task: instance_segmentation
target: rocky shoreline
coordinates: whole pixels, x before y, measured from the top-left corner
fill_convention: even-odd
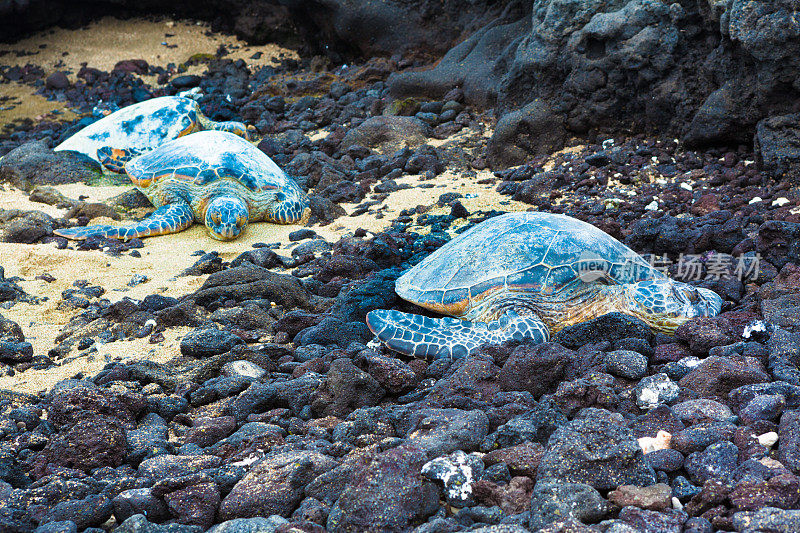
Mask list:
[[[28,87],[85,115],[15,123],[0,136],[0,315],[0,531],[49,533],[349,532],[359,531],[414,532],[789,532],[800,530],[800,203],[790,152],[779,150],[780,171],[766,163],[765,146],[781,147],[795,126],[765,108],[734,125],[760,141],[725,138],[727,145],[687,144],[673,135],[621,133],[619,124],[578,137],[573,127],[550,129],[553,117],[500,96],[481,101],[466,80],[430,85],[469,56],[452,51],[431,71],[415,53],[338,64],[321,55],[277,56],[274,64],[253,66],[230,45],[170,66],[122,56],[108,70],[86,65],[76,70],[31,65],[0,68],[2,80]],[[476,355],[454,360],[407,360],[375,343],[363,320],[368,311],[380,308],[420,313],[394,293],[394,279],[454,236],[491,215],[527,209],[563,213],[590,222],[649,258],[670,276],[717,292],[726,302],[719,317],[690,320],[672,336],[654,333],[640,320],[615,313],[562,330],[548,344],[487,346]],[[143,216],[150,209],[140,196],[108,182],[101,197],[84,183],[105,179],[88,162],[49,150],[105,109],[194,88],[203,111],[214,120],[244,120],[263,136],[258,145],[311,194],[313,215],[308,227],[253,226],[236,245],[217,245],[197,227],[185,233],[124,243],[96,238],[77,245],[53,234],[58,227]],[[634,16],[648,2],[629,2],[624,22],[652,27]],[[677,7],[653,15],[686,22]],[[670,115],[683,128],[694,121],[689,113]],[[461,45],[491,38],[489,29]],[[601,101],[578,98],[585,110]]]

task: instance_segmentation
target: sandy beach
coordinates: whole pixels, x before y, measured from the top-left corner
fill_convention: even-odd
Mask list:
[[[226,57],[234,60],[241,59],[251,68],[275,64],[283,58],[298,58],[295,51],[272,44],[252,46],[232,36],[211,32],[207,23],[162,18],[121,20],[111,17],[106,17],[77,30],[56,28],[11,44],[0,43],[0,65],[11,67],[32,64],[42,68],[46,76],[58,71],[66,72],[71,82],[75,82],[77,74],[83,65],[108,72],[120,61],[126,59],[142,59],[153,65],[184,64],[193,56],[200,54],[212,58],[221,45],[229,52]],[[0,126],[32,118],[65,121],[74,119],[76,115],[65,102],[51,101],[37,94],[33,87],[16,82],[0,83]],[[184,74],[201,74],[206,68],[201,62],[186,65]],[[155,76],[135,75],[151,83],[155,81]]]
[[[0,255],[7,277],[17,276],[23,279],[18,283],[28,294],[49,299],[38,305],[20,303],[0,313],[21,325],[28,341],[32,343],[35,354],[45,354],[61,330],[76,311],[61,311],[57,307],[62,291],[72,286],[73,281],[83,279],[107,289],[103,297],[113,302],[126,297],[142,300],[149,293],[177,297],[196,291],[208,276],[179,276],[198,259],[191,254],[200,250],[207,252],[216,251],[224,261],[229,261],[259,243],[281,243],[277,253],[288,256],[291,251],[288,235],[300,226],[257,223],[249,226],[245,234],[234,241],[224,242],[211,239],[202,225],[195,225],[181,233],[145,239],[140,258],[124,255],[115,257],[96,251],[59,250],[53,245],[32,245],[0,243]],[[489,171],[481,171],[477,178],[462,177],[446,171],[434,180],[421,182],[418,176],[406,176],[397,180],[398,185],[412,186],[391,193],[381,205],[383,218],[376,218],[376,212],[342,217],[325,226],[316,224],[309,227],[331,244],[361,228],[373,234],[385,230],[402,210],[425,206],[432,215],[449,213],[449,207],[437,207],[438,196],[450,192],[462,194],[461,202],[471,212],[494,209],[525,210],[530,206],[512,201],[496,192],[493,185],[476,183],[479,179],[492,177]],[[54,369],[43,371],[29,370],[16,376],[0,377],[0,387],[34,393],[49,388],[58,381],[81,372],[88,374],[97,373],[108,361],[144,358],[162,362],[180,354],[177,347],[185,330],[169,329],[164,343],[153,348],[146,340],[120,341],[100,346],[93,360],[78,359]],[[7,187],[0,192],[0,209],[40,210],[54,217],[63,216],[65,211],[30,201],[25,193]],[[128,187],[91,187],[80,183],[55,187],[69,199],[85,195],[88,201],[102,202],[124,191]],[[149,280],[133,287],[127,285],[136,274],[144,274]],[[99,218],[92,223],[117,224],[122,222]],[[48,283],[36,277],[50,274],[56,280]],[[350,214],[357,204],[341,204]],[[415,187],[421,183],[435,185],[429,188]],[[424,233],[427,228],[416,228]]]

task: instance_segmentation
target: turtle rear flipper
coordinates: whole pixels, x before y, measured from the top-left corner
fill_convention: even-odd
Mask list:
[[[147,218],[135,224],[118,226],[100,225],[59,229],[54,231],[56,235],[75,240],[84,240],[90,237],[96,236],[126,240],[144,237],[174,233],[184,230],[192,225],[194,217],[191,207],[187,204],[171,204],[160,207]]]
[[[118,173],[125,173],[124,166],[127,162],[141,154],[140,151],[131,148],[125,149],[115,148],[108,146],[98,148],[97,155],[100,162],[104,167],[111,171]]]
[[[433,318],[390,310],[375,310],[367,314],[366,322],[371,331],[391,349],[407,355],[423,358],[430,356],[435,359],[446,357],[453,359],[471,354],[484,344],[499,344],[509,340],[530,338],[539,343],[546,342],[549,338],[549,331],[545,324],[535,315],[519,315],[512,311],[508,312],[499,319],[491,322],[471,322],[448,317],[442,318]]]

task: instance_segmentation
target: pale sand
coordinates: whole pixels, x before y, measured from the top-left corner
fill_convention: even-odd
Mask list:
[[[208,24],[166,19],[158,21],[139,19],[122,20],[106,17],[83,28],[70,30],[58,28],[38,34],[13,44],[0,44],[0,59],[0,66],[23,66],[29,63],[42,67],[46,76],[58,70],[69,71],[68,78],[74,83],[82,64],[105,71],[110,71],[118,61],[128,59],[143,59],[152,65],[165,66],[169,63],[182,64],[195,54],[214,54],[220,45],[225,45],[230,53],[225,57],[234,60],[243,59],[251,69],[276,64],[282,57],[298,59],[295,51],[272,44],[252,46],[233,36],[209,32]],[[72,120],[76,116],[63,102],[51,101],[34,93],[35,88],[13,82],[0,84],[0,126],[23,119],[46,116],[50,120]],[[189,66],[184,74],[200,74],[208,68],[203,63]],[[34,55],[17,56],[14,51],[37,51]],[[140,76],[153,85],[155,81],[153,76]],[[257,51],[263,55],[257,59],[251,58]],[[178,46],[169,49],[162,42]],[[60,111],[63,115],[52,115],[53,110]],[[7,96],[11,101],[2,101]],[[164,34],[174,34],[170,38]]]
[[[39,120],[45,118],[51,121],[71,121],[79,115],[68,109],[63,102],[49,101],[43,96],[34,94],[34,87],[13,82],[11,83],[0,84],[0,128],[15,122],[19,122],[28,118]],[[0,57],[0,65],[4,58]],[[60,114],[53,114],[54,110]]]
[[[249,45],[234,36],[210,32],[208,24],[166,19],[160,21],[139,19],[120,20],[112,17],[106,17],[79,29],[57,29],[40,33],[22,41],[11,44],[0,44],[0,52],[11,52],[0,56],[0,63],[11,66],[23,66],[29,63],[42,67],[46,74],[59,70],[74,70],[72,80],[84,61],[89,67],[110,71],[118,61],[129,59],[142,59],[153,65],[164,66],[168,63],[182,64],[195,54],[215,54],[219,45],[225,45],[230,54],[224,57],[235,60],[242,59],[251,67],[276,64],[281,53],[290,58],[298,58],[296,52],[273,44],[255,46]],[[15,50],[36,51],[34,55],[15,56]],[[261,59],[250,58],[257,52],[262,52]],[[162,42],[178,46],[174,48],[165,47]],[[193,68],[206,69],[201,65]],[[174,34],[170,38],[164,34]]]
[[[283,226],[256,222],[236,241],[222,242],[211,239],[203,226],[197,225],[181,233],[144,239],[141,259],[124,254],[120,257],[111,257],[100,251],[57,250],[54,245],[28,245],[0,243],[0,263],[5,267],[6,275],[24,278],[19,284],[30,294],[50,299],[39,305],[20,303],[8,310],[0,310],[0,314],[19,323],[36,354],[46,354],[63,327],[78,311],[63,311],[56,308],[62,291],[72,286],[74,280],[83,279],[106,288],[105,298],[115,302],[126,296],[140,300],[150,293],[177,297],[194,292],[208,276],[178,276],[199,258],[190,254],[196,250],[217,251],[224,261],[229,261],[259,242],[272,243],[280,242],[284,246],[276,252],[290,255],[288,234],[300,228],[295,225]],[[447,172],[430,181],[420,181],[418,176],[406,176],[397,180],[397,184],[410,184],[413,188],[392,192],[379,207],[384,217],[378,220],[374,212],[353,217],[345,215],[327,226],[311,225],[320,236],[333,243],[361,228],[373,233],[385,230],[402,210],[421,206],[432,207],[427,212],[434,215],[448,213],[450,208],[435,206],[440,194],[458,192],[466,196],[460,200],[471,213],[484,210],[524,211],[530,206],[509,200],[495,191],[495,185],[477,185],[476,180],[492,176],[489,171],[481,171],[475,179]],[[177,356],[180,339],[188,330],[179,328],[167,330],[165,343],[153,346],[144,339],[116,342],[100,346],[97,353],[45,371],[29,370],[13,377],[0,377],[0,387],[35,393],[50,388],[58,381],[81,372],[91,376],[113,359],[146,358],[163,362]],[[54,216],[63,216],[64,212],[49,206],[30,202],[23,192],[7,188],[0,192],[0,208],[38,209]],[[75,198],[80,194],[89,195],[89,201],[102,201],[120,193],[126,187],[92,187],[77,184],[55,187],[68,197]],[[126,286],[135,274],[145,274],[149,280],[134,287]],[[57,280],[50,283],[34,278],[47,272]],[[98,219],[94,223],[119,224],[115,221]],[[354,210],[356,204],[344,204],[348,213]],[[416,185],[435,183],[434,188],[420,188]]]

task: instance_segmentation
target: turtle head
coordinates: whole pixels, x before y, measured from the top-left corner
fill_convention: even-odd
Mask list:
[[[654,329],[672,334],[677,327],[693,318],[700,317],[714,317],[720,312],[723,303],[721,298],[713,291],[703,288],[697,288],[687,284],[665,278],[642,281],[625,286],[629,308],[632,313],[646,322]]]
[[[248,140],[252,140],[255,129],[251,126],[245,126],[245,123],[234,121],[223,121],[214,123],[213,129],[220,131],[223,131],[235,134]]]
[[[223,196],[215,198],[208,204],[204,218],[204,222],[212,237],[223,241],[232,240],[238,237],[247,225],[249,213],[245,203],[241,198]]]

